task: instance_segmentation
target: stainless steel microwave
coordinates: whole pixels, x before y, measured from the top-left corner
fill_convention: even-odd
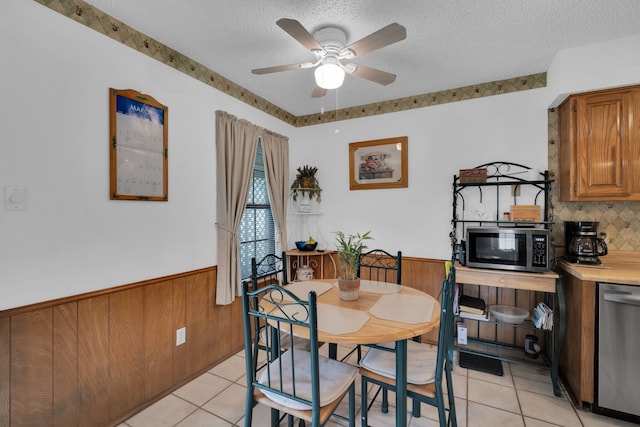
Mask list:
[[[545,272],[549,270],[549,257],[550,239],[549,230],[537,228],[524,228],[516,227],[512,228],[492,227],[471,227],[466,230],[465,253],[465,265],[470,267],[531,272]]]

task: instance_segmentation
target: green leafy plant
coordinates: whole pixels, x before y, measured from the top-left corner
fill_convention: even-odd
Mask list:
[[[339,231],[334,233],[336,234],[336,245],[341,275],[342,278],[348,280],[353,280],[357,278],[356,276],[359,263],[360,256],[367,247],[364,241],[373,239],[370,235],[370,231],[363,234],[353,234],[345,235],[343,232]]]
[[[302,167],[297,168],[297,174],[291,186],[292,196],[293,200],[296,201],[299,193],[303,195],[307,194],[310,199],[315,198],[318,203],[321,201],[321,194],[322,190],[315,175],[317,172],[317,168],[305,165]]]

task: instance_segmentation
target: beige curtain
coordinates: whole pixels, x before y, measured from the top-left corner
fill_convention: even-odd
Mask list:
[[[238,118],[223,111],[216,111],[216,149],[217,203],[217,248],[218,258],[216,304],[221,305],[231,304],[241,293],[241,280],[239,258],[240,243],[237,234],[245,207],[253,171],[259,137],[262,138],[265,166],[274,216],[280,235],[280,241],[286,243],[286,212],[288,189],[288,139]]]
[[[218,258],[216,303],[220,305],[231,304],[236,296],[240,295],[240,270],[238,256],[240,244],[237,233],[245,207],[253,171],[259,135],[258,129],[254,125],[244,120],[240,120],[224,111],[216,111],[217,220],[217,248]]]
[[[287,242],[286,226],[287,208],[288,202],[289,162],[288,138],[271,132],[264,132],[261,137],[264,162],[270,196],[272,212],[275,220],[278,231],[278,241],[281,248],[286,248]]]

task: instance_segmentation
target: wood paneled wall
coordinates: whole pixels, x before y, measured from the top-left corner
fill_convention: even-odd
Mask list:
[[[443,282],[445,278],[445,269],[443,260],[416,258],[402,256],[402,273],[401,284],[415,288],[427,293],[435,297],[439,300],[441,299],[441,293]],[[438,329],[426,334],[422,337],[422,341],[436,343],[438,339]]]
[[[0,312],[0,427],[47,425],[74,426],[102,426],[115,425],[241,349],[242,337],[241,304],[239,300],[228,306],[215,306],[216,271],[214,267],[165,278],[134,284],[86,295]],[[186,326],[186,344],[175,346],[176,329]]]
[[[215,306],[216,280],[216,267],[119,287],[90,294],[0,312],[0,427],[57,425],[62,426],[105,426],[117,424],[243,348],[243,334],[240,299],[228,306]],[[403,257],[402,284],[416,288],[439,298],[445,273],[443,260]],[[519,296],[504,290],[467,285],[464,292],[476,292],[488,301],[521,305],[532,309],[537,296]],[[518,343],[522,338],[509,329],[497,332],[502,341]],[[175,346],[176,330],[186,326],[186,344]],[[480,325],[480,336],[493,340],[496,336],[495,327],[482,330],[484,325]],[[425,342],[437,342],[437,330],[423,336]]]

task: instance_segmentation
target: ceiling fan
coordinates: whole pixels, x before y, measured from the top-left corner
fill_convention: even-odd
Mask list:
[[[402,40],[406,38],[406,29],[401,24],[393,23],[353,43],[346,45],[347,38],[345,33],[342,29],[335,27],[324,27],[311,34],[297,20],[282,18],[276,24],[314,54],[316,61],[297,64],[284,65],[253,69],[252,74],[265,74],[300,69],[308,69],[316,67],[315,76],[316,86],[312,93],[312,97],[321,97],[325,95],[328,89],[334,89],[341,86],[346,73],[384,85],[388,85],[396,80],[396,75],[381,70],[352,63],[343,63],[372,51],[379,49]]]

